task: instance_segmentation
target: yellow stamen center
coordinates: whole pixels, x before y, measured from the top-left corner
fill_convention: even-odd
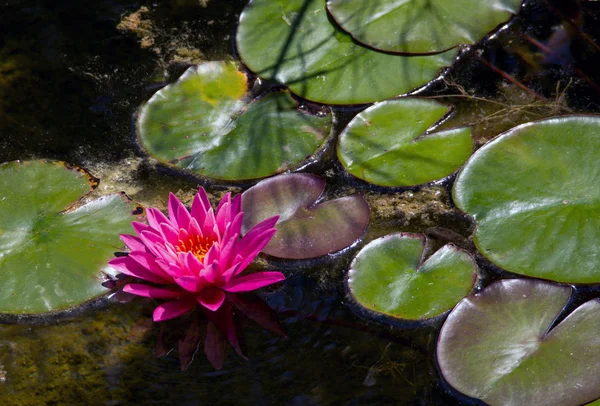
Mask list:
[[[179,240],[179,243],[176,249],[179,252],[190,252],[200,260],[202,261],[205,256],[214,242],[210,239],[206,238],[203,236],[199,236],[191,236],[185,240]]]

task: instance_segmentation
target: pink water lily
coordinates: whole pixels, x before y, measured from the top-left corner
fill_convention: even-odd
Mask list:
[[[171,193],[169,197],[167,218],[160,210],[153,208],[147,210],[148,225],[137,222],[131,223],[138,236],[120,235],[131,251],[127,256],[112,259],[108,264],[123,273],[146,281],[152,284],[130,283],[124,287],[124,291],[135,295],[168,300],[156,308],[153,315],[154,321],[163,321],[177,317],[195,308],[198,303],[213,312],[217,311],[226,299],[226,292],[243,292],[250,291],[284,280],[284,275],[279,272],[258,272],[245,275],[240,275],[276,233],[277,216],[263,221],[241,236],[243,213],[241,209],[241,194],[232,199],[229,193],[224,196],[215,212],[211,206],[205,191],[201,188],[193,200],[191,212]]]

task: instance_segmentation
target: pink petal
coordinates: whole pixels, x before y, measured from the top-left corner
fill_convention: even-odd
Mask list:
[[[158,306],[154,311],[153,316],[153,320],[156,322],[168,320],[182,315],[195,308],[196,304],[195,299],[193,295],[188,295],[178,299],[167,302]]]
[[[226,297],[225,293],[221,290],[217,288],[210,287],[202,290],[197,297],[197,301],[203,306],[209,310],[214,312],[218,310],[223,303]]]
[[[169,299],[178,298],[183,296],[188,293],[178,287],[156,287],[144,284],[137,284],[133,283],[131,284],[127,284],[123,289],[123,291],[135,295],[159,299]]]
[[[212,209],[211,209],[207,211],[206,216],[201,228],[202,232],[202,236],[203,235],[211,237],[219,237],[219,236],[215,234],[214,230],[216,225],[214,213]],[[219,238],[214,238],[217,239]]]
[[[203,271],[205,269],[205,265],[193,254],[189,252],[179,253],[180,262],[185,268],[187,274],[195,276],[199,276]]]
[[[220,247],[216,244],[213,243],[213,244],[209,249],[205,256],[203,261],[205,265],[210,264],[211,264],[216,261],[218,261],[221,255],[220,251]]]
[[[151,227],[156,230],[160,230],[160,224],[166,223],[171,225],[171,221],[159,210],[155,208],[148,208],[147,211],[147,216],[148,222]]]
[[[241,349],[239,340],[236,331],[236,321],[233,316],[233,311],[229,302],[225,302],[217,311],[210,311],[205,308],[204,312],[211,323],[213,323],[221,332],[225,334],[230,343],[241,357],[246,358]]]
[[[220,264],[223,269],[226,269],[230,267],[232,263],[233,256],[236,250],[238,239],[238,235],[234,234],[231,239],[225,240],[225,246],[221,250],[219,261]]]
[[[198,224],[203,224],[206,216],[206,214],[211,207],[208,197],[205,192],[203,188],[200,188],[193,201],[191,210],[191,214],[192,218],[196,220]]]
[[[184,289],[189,292],[196,293],[202,291],[205,285],[202,279],[195,276],[187,275],[188,276],[183,276],[175,279],[175,282]]]
[[[145,280],[149,282],[163,284],[171,284],[173,280],[160,274],[156,274],[141,265],[129,257],[119,257],[113,259],[108,262],[108,265],[116,269],[122,273],[131,276]]]
[[[175,246],[179,243],[178,237],[178,232],[172,227],[170,223],[161,223],[159,227],[161,234],[165,240]]]
[[[197,218],[191,218],[189,225],[189,234],[195,236],[202,236],[202,232],[201,228],[198,223],[196,219]]]
[[[242,249],[238,249],[238,254],[242,256],[243,259],[238,269],[238,273],[245,269],[254,259],[258,254],[269,242],[272,238],[276,231],[275,229],[271,229],[263,232],[260,236],[256,238],[248,245]]]
[[[147,251],[146,247],[141,240],[141,239],[135,236],[125,234],[121,234],[120,237],[121,239],[131,251]]]
[[[229,281],[229,283],[221,287],[224,290],[231,292],[241,292],[250,291],[285,280],[285,276],[280,272],[259,272],[248,275],[236,277]]]
[[[145,252],[138,251],[134,251],[129,254],[128,258],[132,259],[143,267],[149,270],[154,274],[159,275],[168,280],[169,278],[168,274],[166,274],[162,268],[156,263],[155,258],[152,254]]]
[[[173,193],[169,193],[168,209],[169,217],[174,225],[176,224],[176,229],[183,228],[188,228],[189,223],[190,215],[185,207],[177,198]]]
[[[147,248],[147,250],[156,256],[159,256],[159,253],[156,248],[158,246],[163,246],[165,241],[162,236],[153,230],[149,229],[150,230],[145,230],[140,233],[140,238]]]
[[[226,211],[227,210],[228,212],[230,207],[231,201],[231,192],[227,192],[221,199],[217,207],[216,211],[217,217],[225,205],[227,205]]]
[[[232,201],[231,207],[232,216],[237,216],[241,211],[242,198],[242,194],[239,194],[234,197]]]
[[[144,231],[153,231],[153,229],[148,225],[143,223],[137,222],[131,222],[132,226],[138,235],[142,235],[140,234]]]
[[[213,263],[206,266],[200,275],[210,284],[214,285],[219,284],[221,275],[221,269],[219,265],[218,261],[214,261]]]

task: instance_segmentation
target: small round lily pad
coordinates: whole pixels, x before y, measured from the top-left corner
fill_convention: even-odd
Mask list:
[[[373,184],[392,187],[418,185],[443,178],[455,172],[469,157],[473,149],[473,143],[470,126],[440,131],[432,130],[433,126],[448,115],[450,111],[449,107],[433,101],[414,98],[404,98],[377,103],[358,114],[343,131],[338,141],[338,157],[343,166],[354,176]]]
[[[0,261],[0,313],[29,314],[61,310],[81,303],[108,291],[102,285],[104,273],[115,273],[105,264],[123,245],[118,234],[131,232],[132,207],[118,195],[111,195],[90,201],[78,200],[90,191],[95,181],[82,170],[68,167],[59,162],[37,161],[11,162],[0,165]]]
[[[332,119],[328,108],[321,114],[312,114],[299,108],[298,104],[287,91],[272,91],[252,100],[247,94],[247,78],[234,63],[218,62],[207,62],[188,69],[176,82],[161,89],[141,108],[138,120],[139,139],[145,149],[158,159],[181,168],[190,170],[199,175],[222,180],[244,180],[266,177],[298,166],[321,146],[330,132]]]
[[[412,53],[434,53],[443,51],[461,44],[470,44],[478,41],[486,34],[508,19],[517,12],[522,0],[366,0],[327,0],[327,7],[338,24],[357,40],[369,46],[386,51]]]
[[[477,151],[469,160],[457,177],[452,193],[457,206],[475,218],[477,225],[474,241],[482,254],[499,266],[511,272],[560,282],[579,283],[600,283],[600,190],[598,183],[600,167],[596,152],[600,150],[600,116],[562,116],[518,126],[497,137]]]
[[[314,175],[298,173],[274,177],[260,182],[243,193],[242,204],[244,219],[242,230],[246,232],[253,226],[263,220],[276,215],[280,217],[275,227],[278,231],[262,252],[275,257],[291,259],[303,259],[314,258],[338,251],[357,241],[365,232],[369,224],[370,212],[369,206],[361,195],[354,195],[317,203],[325,187],[325,180]]]
[[[597,372],[597,367],[600,362],[600,341],[597,336],[600,328],[600,302],[596,298],[581,305],[557,325],[551,326],[569,300],[572,288],[543,281],[524,279],[510,279],[496,282],[477,294],[463,299],[449,315],[441,330],[437,347],[437,358],[442,375],[449,384],[460,392],[493,405],[580,405],[600,398],[600,377]]]
[[[351,264],[348,274],[348,287],[354,299],[363,307],[371,311],[406,320],[421,320],[435,317],[451,309],[463,298],[470,293],[477,279],[477,267],[472,257],[466,252],[459,249],[452,245],[445,245],[424,261],[423,254],[425,243],[425,237],[421,235],[403,234],[386,235],[371,242],[361,249]]]
[[[357,44],[352,37],[330,21],[324,0],[251,0],[242,13],[236,36],[237,48],[241,58],[250,69],[260,76],[286,85],[297,95],[316,102],[332,104],[362,104],[386,99],[408,92],[426,84],[440,74],[440,68],[451,65],[457,53],[455,49],[441,54],[425,56],[405,56],[383,53]]]

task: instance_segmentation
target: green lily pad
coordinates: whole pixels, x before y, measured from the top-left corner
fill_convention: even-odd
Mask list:
[[[370,212],[369,206],[361,195],[352,195],[320,203],[316,203],[325,188],[325,182],[322,178],[309,174],[298,173],[278,176],[260,182],[243,193],[242,202],[242,209],[244,213],[243,232],[247,232],[252,227],[261,221],[274,216],[280,216],[275,227],[278,231],[262,252],[275,257],[291,259],[303,259],[314,258],[338,251],[357,241],[365,232],[369,224]]]
[[[564,116],[518,126],[499,136],[477,151],[459,174],[453,188],[453,196],[457,206],[475,218],[477,225],[474,241],[481,252],[494,263],[511,272],[555,281],[575,283],[600,283],[600,243],[600,190],[597,186],[600,166],[596,153],[600,148],[600,116]]]
[[[571,288],[537,280],[512,279],[496,282],[477,294],[462,300],[449,315],[440,333],[437,348],[437,357],[441,373],[449,384],[460,392],[494,405],[580,405],[600,397],[600,377],[597,372],[597,367],[600,363],[600,341],[597,336],[600,326],[600,302],[596,299],[583,304],[548,332],[550,327],[568,301],[571,293]]]
[[[352,120],[341,134],[338,144],[338,157],[343,166],[354,176],[374,184],[385,186],[411,186],[429,182],[446,177],[454,172],[467,160],[473,149],[470,126],[435,132],[430,129],[442,119],[449,114],[449,107],[429,100],[410,98],[404,98],[378,103],[361,112]]]
[[[425,245],[425,237],[420,235],[400,234],[392,234],[374,240],[361,249],[351,264],[348,276],[348,287],[355,300],[362,306],[368,310],[407,320],[420,320],[435,317],[451,309],[463,298],[470,293],[477,279],[477,266],[470,255],[452,245],[445,245],[423,262],[423,253]]]
[[[327,6],[333,17],[343,29],[351,34],[357,41],[384,51],[414,53],[432,53],[441,52],[461,44],[468,44],[476,42],[518,11],[521,0],[368,0],[327,0]]]
[[[207,177],[225,180],[245,180],[269,176],[298,166],[319,148],[329,134],[332,120],[330,110],[326,114],[314,115],[298,108],[298,103],[286,92],[270,92],[253,100],[247,101],[247,78],[233,63],[217,62],[207,62],[187,70],[176,83],[166,86],[155,94],[141,109],[138,121],[139,139],[146,150],[158,159]]]
[[[251,0],[241,15],[236,38],[239,55],[246,65],[259,76],[285,84],[295,93],[309,100],[332,104],[357,104],[378,101],[406,93],[429,82],[439,74],[440,68],[450,65],[456,56],[456,50],[429,56],[404,56],[382,53],[356,43],[352,37],[330,22],[326,8],[325,0]]]
[[[105,263],[123,246],[118,234],[131,232],[131,221],[135,220],[130,205],[124,202],[120,195],[111,195],[87,202],[77,200],[91,190],[93,180],[81,170],[70,169],[57,162],[32,161],[28,162],[10,162],[0,166],[0,312],[13,314],[38,313],[60,310],[82,303],[108,291],[102,286],[103,272],[114,273]]]

